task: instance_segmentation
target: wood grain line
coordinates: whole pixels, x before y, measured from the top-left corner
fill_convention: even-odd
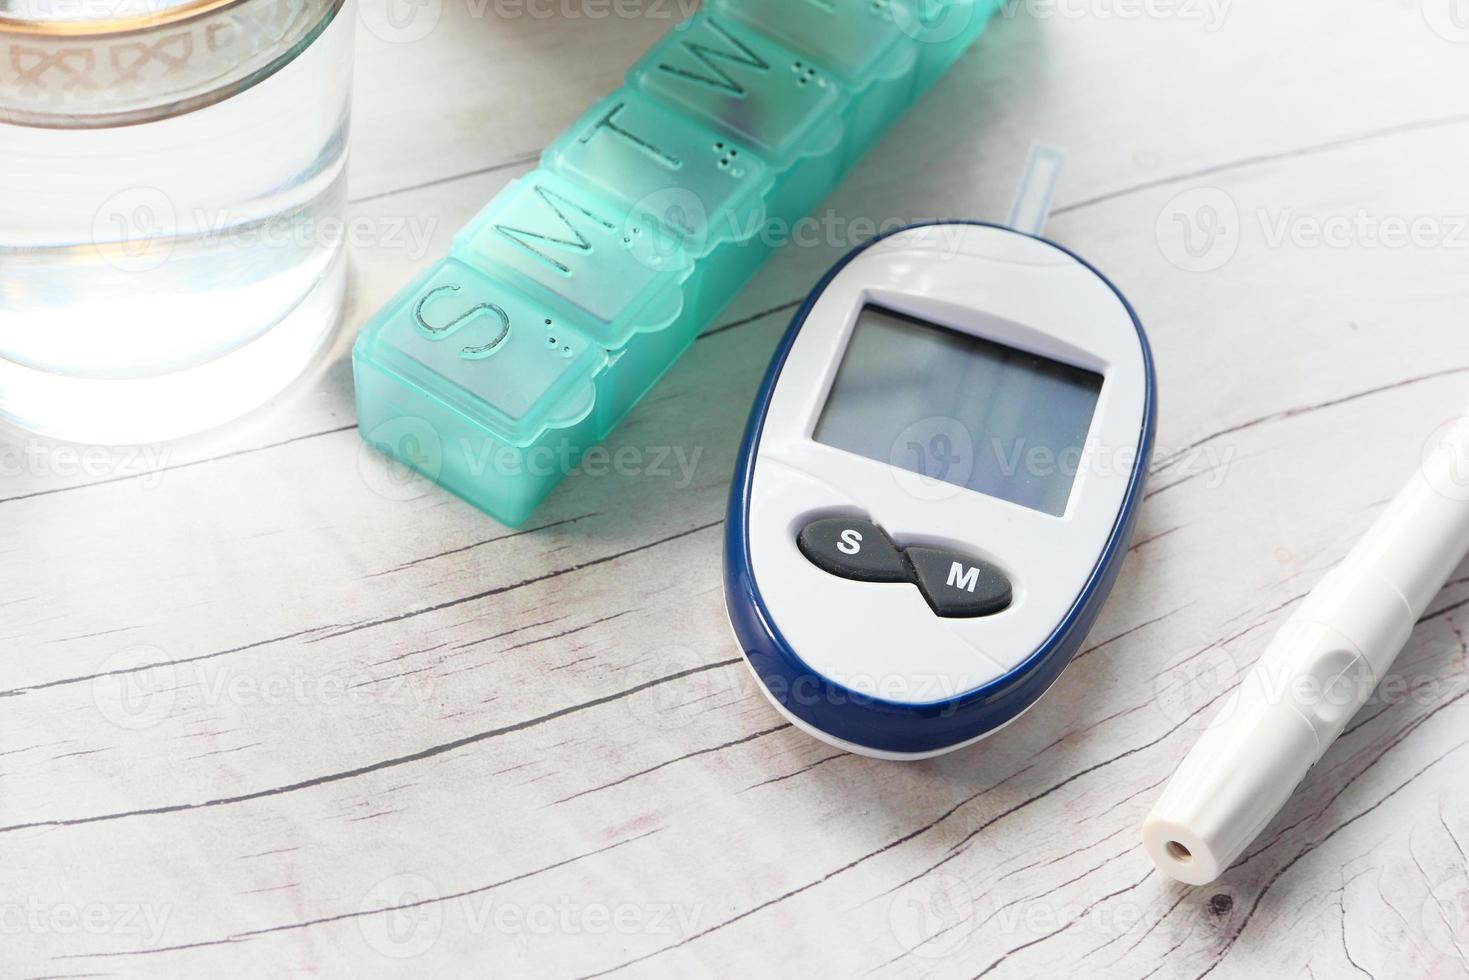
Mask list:
[[[1158,178],[1054,208],[1051,216],[1068,214],[1135,194],[1175,185],[1181,183],[1272,163],[1281,162],[1350,147],[1389,137],[1461,125],[1469,121],[1469,114],[1456,114],[1380,128],[1337,139],[1325,141],[1275,153],[1252,155],[1167,177]]]
[[[348,425],[298,436],[261,446],[247,448],[216,456],[129,474],[120,475],[68,486],[53,488],[0,498],[0,504],[46,496],[82,489],[124,482],[190,468],[258,453],[308,440],[357,429],[356,422]]]
[[[1155,460],[1152,472],[1156,474],[1165,470],[1183,458],[1190,452],[1219,438],[1241,432],[1262,425],[1285,420],[1350,403],[1361,399],[1425,382],[1469,372],[1469,364],[1440,370],[1393,382],[1311,405],[1295,407],[1272,413],[1215,431],[1176,450],[1160,460]],[[1149,492],[1146,498],[1186,482],[1198,473]]]
[[[102,953],[63,954],[55,959],[88,959],[121,956],[137,956],[189,950],[239,942],[263,936],[309,928],[316,926],[435,905],[481,894],[596,856],[644,839],[660,832],[663,828],[656,828],[638,835],[488,884],[440,896],[436,896],[405,903],[343,913],[234,933],[226,937],[168,946]]]
[[[680,671],[607,695],[564,707],[536,717],[430,746],[414,752],[346,770],[330,773],[267,789],[191,803],[174,804],[80,817],[33,821],[0,827],[0,833],[42,828],[79,826],[136,817],[162,815],[236,804],[280,796],[363,776],[430,759],[501,736],[528,730],[565,717],[606,705],[661,685],[674,682],[686,677],[743,663],[743,658],[733,658]]]
[[[355,625],[327,635],[321,639],[333,639],[361,631],[399,622],[492,597],[626,557],[708,530],[724,523],[722,518],[623,551],[572,565],[516,582],[384,618]]]
[[[553,806],[586,796],[627,782],[685,760],[722,751],[727,748],[747,743],[766,736],[793,727],[788,723],[784,723],[712,746],[692,751],[620,778],[570,795],[553,801],[546,806]]]

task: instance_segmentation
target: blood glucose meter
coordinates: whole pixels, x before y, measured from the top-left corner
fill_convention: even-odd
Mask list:
[[[914,759],[941,754],[982,738],[1018,717],[1048,689],[1077,651],[1117,575],[1133,528],[1153,442],[1156,395],[1152,360],[1142,327],[1123,296],[1091,266],[1056,244],[994,225],[942,222],[905,228],[856,248],[825,276],[793,318],[756,399],[734,474],[725,541],[726,602],[733,630],[770,701],[796,726],[840,748],[881,758]]]

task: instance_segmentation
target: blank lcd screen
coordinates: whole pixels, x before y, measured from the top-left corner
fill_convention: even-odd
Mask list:
[[[1104,378],[1100,374],[952,330],[869,304],[861,310],[813,438],[818,442],[916,473],[933,480],[966,488],[1056,516],[1064,515]]]

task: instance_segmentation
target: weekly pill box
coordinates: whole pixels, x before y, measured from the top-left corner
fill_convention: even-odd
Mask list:
[[[537,169],[508,185],[455,237],[449,255],[415,279],[365,325],[353,350],[359,430],[367,442],[507,524],[519,527],[589,446],[603,439],[743,285],[770,253],[769,222],[794,222],[814,207],[921,92],[977,37],[998,7],[998,0],[710,0],[701,12],[672,30],[628,72],[624,86],[595,105],[544,151]]]

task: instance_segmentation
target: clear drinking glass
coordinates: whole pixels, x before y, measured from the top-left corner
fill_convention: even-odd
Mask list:
[[[226,421],[262,403],[298,376],[335,330],[345,283],[342,220],[354,18],[345,0],[0,0],[0,417],[53,437],[87,442],[136,443],[176,437]]]

